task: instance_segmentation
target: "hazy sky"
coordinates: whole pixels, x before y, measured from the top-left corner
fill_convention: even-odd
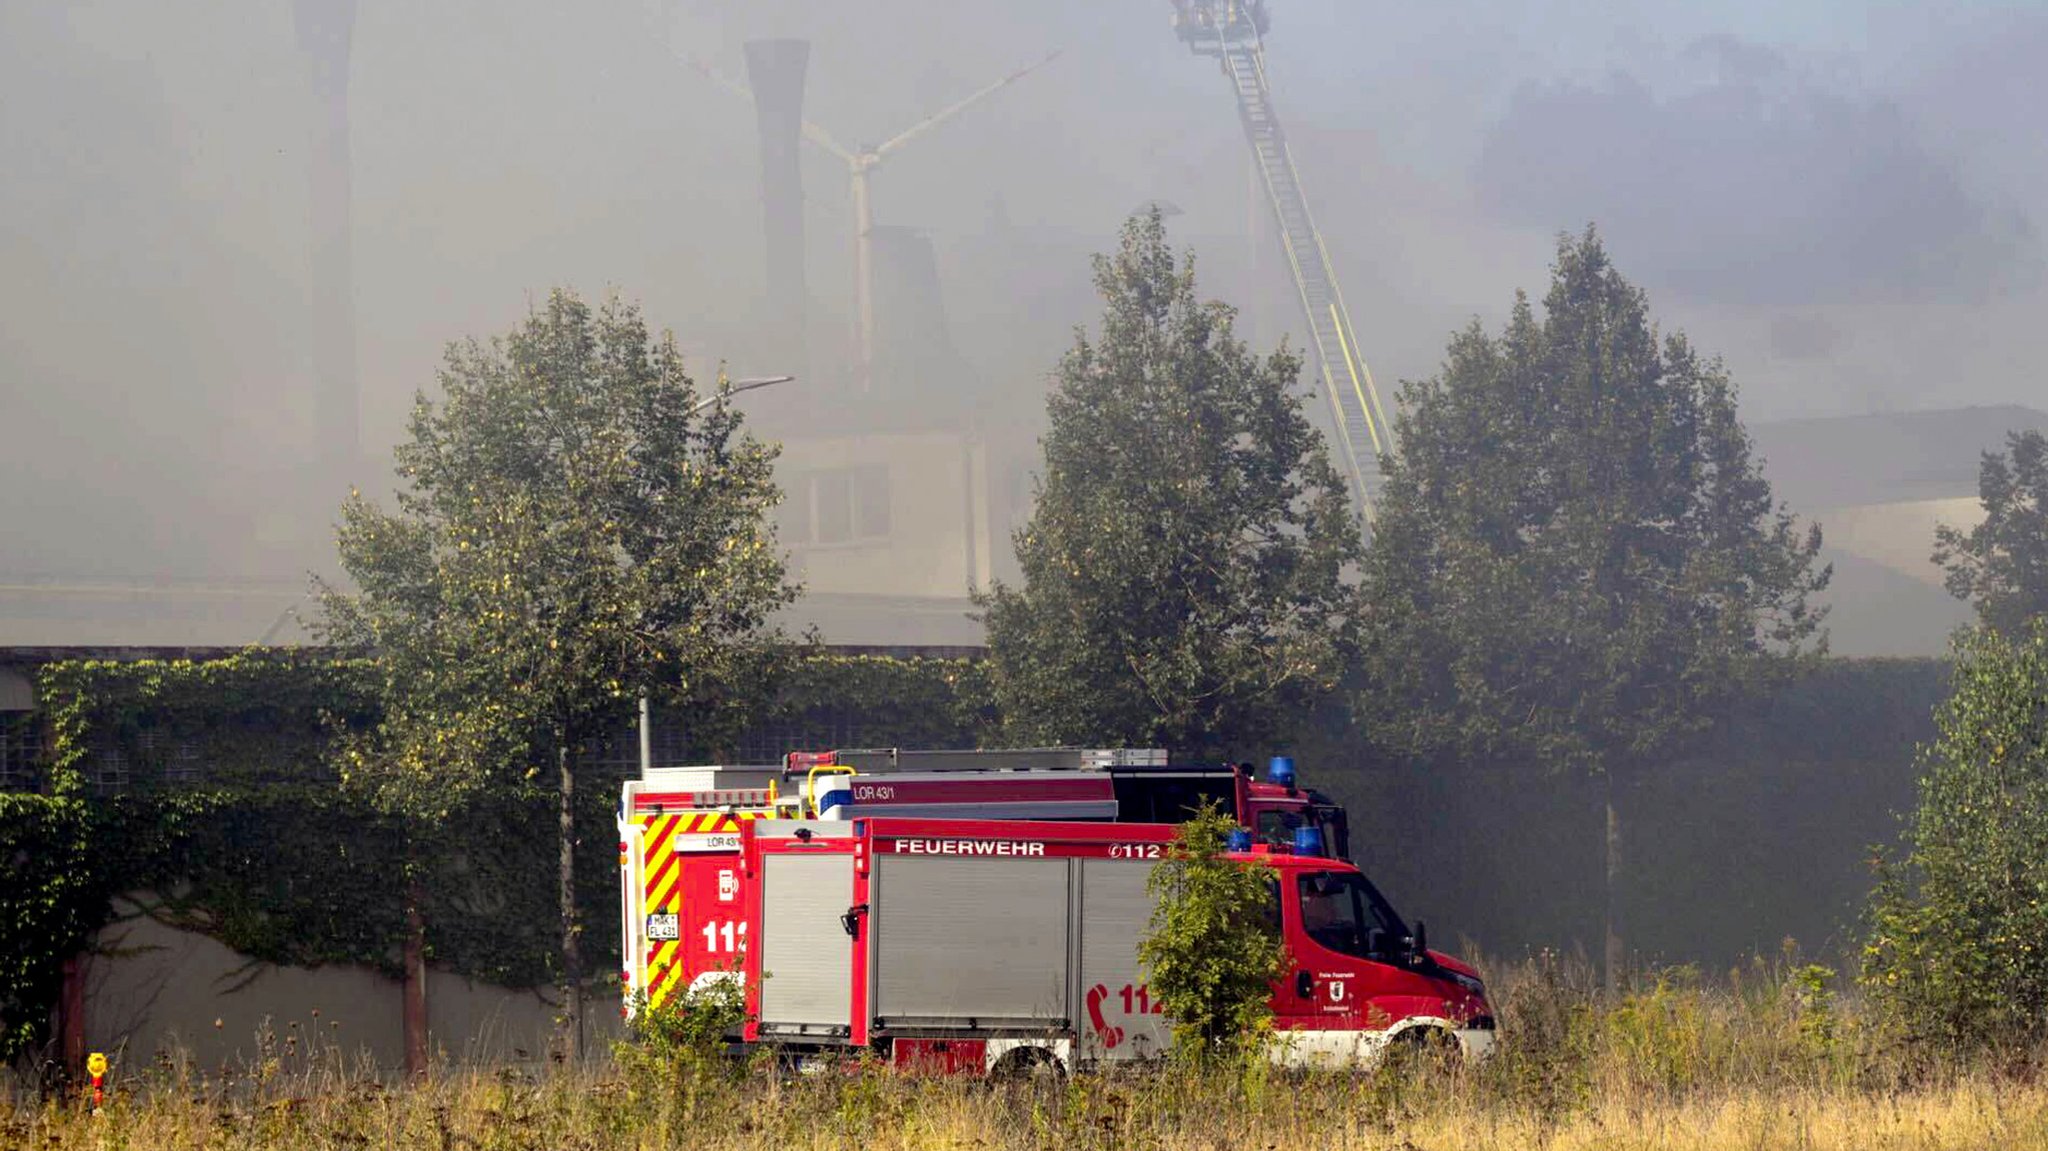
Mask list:
[[[1649,288],[1660,316],[1730,362],[1751,418],[1998,402],[2039,403],[2048,146],[2035,121],[2047,103],[2048,13],[2031,4],[1504,3],[1274,0],[1268,67],[1308,190],[1381,385],[1432,371],[1448,331],[1472,315],[1499,318],[1519,285],[1540,291],[1554,232],[1598,221],[1622,270]],[[1058,48],[1060,59],[892,158],[874,177],[876,219],[930,230],[960,346],[989,390],[1031,401],[1072,323],[1090,318],[1085,253],[1108,246],[1124,213],[1152,197],[1176,203],[1175,232],[1204,256],[1206,286],[1264,319],[1290,319],[1282,286],[1258,277],[1247,237],[1247,157],[1225,81],[1170,35],[1166,1],[598,0],[576,6],[519,0],[360,1],[352,68],[356,285],[365,441],[388,445],[448,339],[503,330],[552,284],[624,289],[706,361],[730,355],[735,372],[775,369],[751,320],[762,288],[753,119],[742,103],[677,62],[683,51],[739,76],[743,39],[796,34],[813,40],[808,115],[847,143],[879,141],[974,87]],[[0,567],[7,575],[292,574],[310,564],[289,492],[311,439],[306,303],[308,79],[288,4],[255,0],[0,5]],[[814,346],[826,360],[846,354],[851,242],[844,167],[814,151],[805,160]],[[761,393],[765,424],[802,399]]]

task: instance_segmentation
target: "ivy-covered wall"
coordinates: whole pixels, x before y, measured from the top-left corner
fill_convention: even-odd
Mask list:
[[[377,721],[368,665],[309,654],[254,653],[210,662],[57,663],[40,677],[53,751],[42,794],[0,797],[0,1059],[38,1038],[56,998],[61,962],[106,922],[113,894],[146,891],[156,917],[204,932],[252,958],[295,965],[358,964],[397,972],[403,847],[409,836],[423,856],[429,960],[439,968],[510,988],[548,985],[556,974],[553,795],[488,794],[436,827],[401,827],[349,794],[326,758],[333,734]],[[1721,962],[1795,935],[1811,947],[1842,942],[1865,888],[1864,845],[1890,838],[1912,797],[1913,751],[1946,684],[1939,661],[1835,661],[1741,715],[1630,798],[1632,939],[1646,957]],[[1582,782],[1499,765],[1391,763],[1375,759],[1340,715],[1297,741],[1303,782],[1332,793],[1351,810],[1356,854],[1398,901],[1453,939],[1469,934],[1494,953],[1593,940],[1598,908],[1598,797]],[[968,747],[988,742],[994,715],[983,670],[971,661],[814,654],[793,661],[732,748],[693,748],[686,754],[730,762],[770,762],[784,750],[851,746]],[[579,883],[588,971],[617,969],[616,783],[631,756],[594,759],[581,780]]]
[[[7,879],[0,883],[0,1023],[0,1064],[36,1041],[58,993],[62,958],[75,953],[103,918],[106,896],[91,865],[90,811],[76,796],[0,794],[0,863]]]
[[[314,652],[253,652],[215,661],[60,662],[41,670],[39,697],[48,711],[52,750],[43,795],[0,794],[0,859],[13,863],[0,893],[1,1061],[40,1039],[58,990],[62,961],[108,920],[113,894],[140,891],[150,915],[211,936],[253,959],[290,965],[357,964],[397,973],[403,924],[404,859],[408,840],[422,863],[428,960],[442,969],[507,987],[552,983],[557,965],[554,796],[529,789],[486,794],[433,826],[408,826],[373,809],[343,783],[328,758],[334,736],[378,721],[371,666]],[[974,746],[990,720],[985,679],[969,661],[810,654],[793,659],[741,738],[758,762],[788,749],[859,745]],[[592,766],[579,784],[578,882],[588,971],[617,970],[619,933],[614,815],[619,771]],[[703,754],[728,759],[733,750],[712,748]]]

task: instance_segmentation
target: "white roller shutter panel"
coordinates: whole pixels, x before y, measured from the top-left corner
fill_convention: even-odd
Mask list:
[[[761,965],[760,1023],[765,1030],[818,1032],[822,1029],[848,1027],[851,1022],[851,945],[840,920],[850,905],[852,892],[852,856],[840,852],[829,855],[771,854],[762,859],[763,922],[756,945],[762,948]]]
[[[1138,1010],[1151,998],[1135,994],[1145,980],[1136,952],[1156,904],[1145,887],[1152,863],[1102,860],[1083,861],[1081,968],[1082,1017],[1077,1021],[1084,1058],[1119,1060],[1163,1055],[1171,1039],[1170,1022],[1165,1015]],[[1107,1028],[1097,1029],[1087,999],[1099,988],[1096,1008]],[[1125,1012],[1125,988],[1132,988],[1131,1011]]]
[[[1069,932],[1069,866],[1067,860],[932,858],[891,855],[878,858],[874,881],[875,1016],[890,1026],[914,1026],[921,1022],[974,1021],[978,1027],[1051,1027],[1067,1019]]]

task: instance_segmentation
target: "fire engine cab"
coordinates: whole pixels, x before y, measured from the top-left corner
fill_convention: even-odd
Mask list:
[[[1162,1053],[1170,1036],[1169,1022],[1144,981],[1136,950],[1154,909],[1145,878],[1176,835],[1169,825],[862,818],[845,821],[756,821],[741,828],[746,913],[756,929],[742,956],[750,1019],[745,1038],[816,1058],[869,1049],[903,1065],[946,1071],[996,1073],[1035,1066],[1082,1067]],[[1238,841],[1232,856],[1269,869],[1272,913],[1295,968],[1273,987],[1274,1060],[1290,1065],[1353,1065],[1372,1062],[1392,1043],[1433,1037],[1475,1058],[1491,1049],[1494,1019],[1482,984],[1470,966],[1428,948],[1420,924],[1411,929],[1355,866],[1317,853],[1315,829],[1301,831],[1299,852]]]

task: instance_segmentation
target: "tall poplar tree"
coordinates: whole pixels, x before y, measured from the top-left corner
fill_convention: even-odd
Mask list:
[[[1127,221],[1117,254],[1095,259],[1096,284],[1106,304],[1097,340],[1081,335],[1056,369],[1035,514],[1014,539],[1025,583],[997,587],[979,600],[986,611],[992,678],[1007,737],[1018,742],[1158,745],[1189,752],[1254,746],[1268,739],[1340,679],[1353,641],[1357,612],[1355,569],[1361,549],[1354,513],[1319,432],[1305,418],[1296,384],[1301,360],[1285,348],[1258,357],[1233,333],[1233,309],[1197,298],[1191,260],[1177,262],[1157,211]]]
[[[450,346],[439,378],[442,398],[417,397],[408,440],[396,449],[400,486],[393,511],[355,495],[345,504],[338,536],[341,562],[355,589],[321,587],[327,639],[374,655],[381,667],[386,720],[373,739],[353,746],[354,770],[367,774],[392,807],[431,822],[446,817],[468,790],[495,781],[552,781],[559,814],[560,969],[570,1050],[580,1042],[583,979],[574,873],[574,809],[579,756],[586,747],[627,728],[642,690],[702,701],[749,677],[775,641],[768,615],[794,598],[766,515],[779,497],[770,473],[775,450],[742,432],[740,415],[717,397],[700,397],[671,336],[652,337],[634,306],[611,299],[596,309],[559,289],[508,336]]]
[[[1659,337],[1643,293],[1620,276],[1591,228],[1579,237],[1561,237],[1542,318],[1519,293],[1505,329],[1493,336],[1476,322],[1453,337],[1439,375],[1404,385],[1396,439],[1367,565],[1363,713],[1381,743],[1426,754],[1529,762],[1550,770],[1587,772],[1606,781],[1607,976],[1617,980],[1624,958],[1619,892],[1624,876],[1622,800],[1632,779],[1662,769],[1676,750],[1741,699],[1783,674],[1815,643],[1822,614],[1809,601],[1831,575],[1815,564],[1821,536],[1774,503],[1737,414],[1735,388],[1720,362],[1701,357],[1679,333]]]

